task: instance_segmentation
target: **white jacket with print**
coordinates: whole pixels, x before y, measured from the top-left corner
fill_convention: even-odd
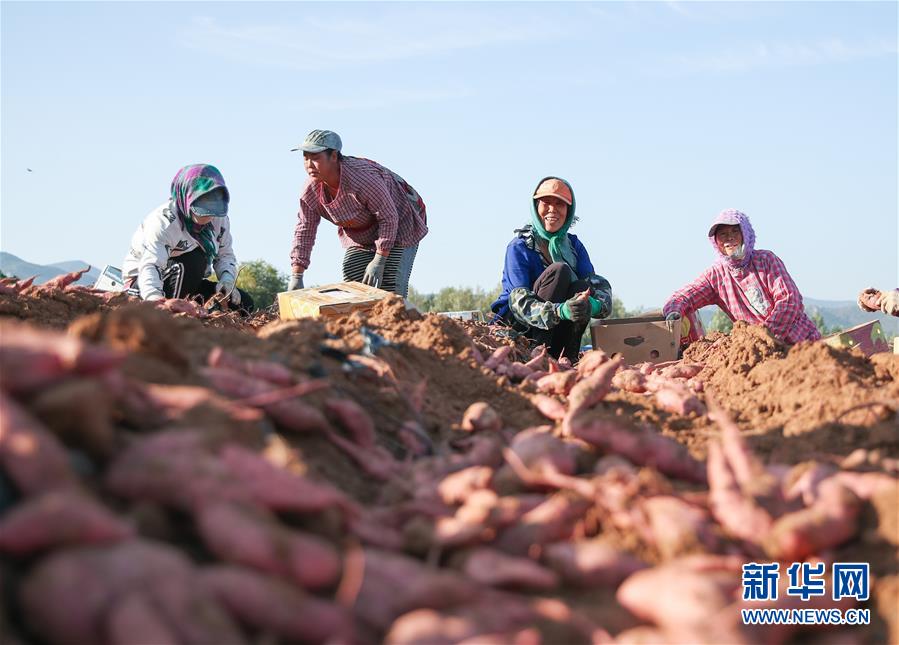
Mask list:
[[[141,299],[156,295],[163,296],[162,273],[171,258],[186,254],[200,246],[169,207],[169,202],[165,202],[146,216],[132,237],[131,248],[123,263],[123,277],[126,282],[136,276]],[[233,250],[229,216],[212,218],[217,254],[212,267],[220,281],[227,274],[235,280],[237,261]]]

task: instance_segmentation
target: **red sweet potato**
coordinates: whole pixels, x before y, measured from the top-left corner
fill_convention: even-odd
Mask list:
[[[0,325],[0,371],[3,389],[14,394],[27,394],[70,377],[74,374],[89,375],[102,373],[115,368],[123,362],[125,355],[107,348],[89,345],[78,339],[56,332],[41,330],[18,322],[2,321]]]
[[[382,481],[386,481],[399,474],[402,469],[402,465],[394,459],[390,453],[379,446],[373,445],[369,448],[365,448],[339,435],[329,429],[325,434],[328,440],[352,458],[364,472]]]
[[[695,364],[685,363],[679,362],[669,365],[661,369],[660,374],[664,377],[674,379],[689,379],[700,373],[705,366],[701,364]]]
[[[531,359],[524,364],[533,371],[541,371],[546,369],[547,365],[547,349],[545,345],[542,345],[535,349]]]
[[[471,404],[464,413],[461,425],[462,429],[469,432],[480,432],[484,431],[489,432],[498,431],[502,429],[502,420],[499,414],[487,403],[482,401]]]
[[[656,403],[663,409],[674,414],[685,416],[694,413],[700,415],[705,412],[705,407],[702,403],[688,387],[679,383],[670,383],[656,390],[655,395]]]
[[[558,576],[552,571],[541,566],[528,558],[511,556],[487,547],[473,548],[463,555],[461,568],[465,575],[479,583],[493,587],[547,591],[558,586]]]
[[[329,426],[323,414],[316,408],[296,399],[289,399],[266,404],[258,404],[279,426],[297,432],[313,432],[326,430]],[[252,398],[275,392],[277,387],[265,381],[225,368],[201,368],[200,371],[216,389],[233,398],[245,399],[248,404],[255,405]]]
[[[289,640],[307,643],[321,643],[335,639],[341,642],[353,642],[352,621],[343,609],[307,594],[278,578],[262,574],[250,569],[227,565],[219,565],[206,568],[200,574],[201,583],[235,616],[243,622],[269,633],[283,637]]]
[[[574,370],[553,372],[539,379],[536,384],[538,391],[548,394],[557,394],[568,395],[577,380],[577,373]]]
[[[588,377],[577,383],[571,390],[568,396],[570,417],[595,405],[605,397],[610,390],[613,377],[623,361],[619,356],[601,365]]]
[[[126,593],[123,597],[113,600],[105,622],[109,645],[130,645],[137,639],[142,642],[164,645],[177,645],[180,640],[147,593],[140,590],[134,590]]]
[[[769,531],[773,523],[771,513],[742,491],[733,472],[724,455],[723,450],[717,442],[709,443],[708,454],[708,478],[710,489],[709,503],[713,515],[730,534],[753,543],[758,543]]]
[[[77,478],[70,464],[66,450],[48,430],[2,391],[0,391],[0,464],[20,492],[27,496],[57,489],[69,489],[78,487]]]
[[[502,364],[507,363],[509,359],[508,358],[513,348],[511,345],[503,345],[495,350],[491,356],[486,360],[484,365],[487,369],[494,370]]]
[[[818,499],[811,507],[781,516],[773,525],[762,541],[766,554],[771,558],[790,562],[803,560],[809,556],[839,545],[853,537],[858,530],[858,519],[861,509],[861,501],[856,495],[834,478],[830,478],[820,484]]]
[[[529,554],[532,548],[567,539],[572,536],[575,524],[579,521],[592,503],[582,497],[566,493],[559,493],[552,496],[535,508],[523,515],[518,523],[504,530],[494,543],[495,547],[507,553],[521,556]]]
[[[224,503],[208,505],[197,512],[197,524],[204,541],[212,552],[225,561],[252,567],[261,571],[291,579],[306,589],[319,589],[333,585],[339,578],[341,566],[337,551],[321,538],[290,529],[281,524],[271,515],[259,509]]]
[[[360,446],[367,449],[373,448],[375,444],[375,425],[370,416],[359,404],[350,399],[342,399],[330,398],[325,403],[326,409],[350,435],[353,440]]]
[[[22,555],[61,545],[98,543],[118,541],[134,536],[134,531],[132,527],[118,518],[109,510],[83,493],[66,490],[52,491],[26,501],[15,507],[0,519],[0,551],[16,555]]]
[[[371,627],[380,631],[388,629],[392,622],[401,615],[418,608],[440,609],[470,601],[478,588],[474,582],[455,572],[430,568],[419,561],[407,556],[378,549],[366,548],[364,552],[364,577],[354,604],[354,612],[359,619]]]
[[[64,289],[80,279],[86,272],[90,271],[91,267],[89,264],[86,268],[79,271],[72,272],[52,278],[41,285],[41,289]]]
[[[516,362],[508,364],[497,369],[498,374],[503,373],[514,381],[522,381],[532,374],[534,370],[525,364]],[[502,367],[505,367],[504,373],[499,371]]]
[[[646,376],[636,369],[630,368],[618,371],[614,376],[612,380],[612,385],[624,391],[635,393],[643,393],[647,391]]]
[[[635,572],[646,567],[644,563],[630,555],[618,550],[599,540],[593,539],[579,542],[560,542],[548,545],[544,550],[542,558],[550,568],[559,574],[565,583],[579,587],[594,587],[598,586],[617,587],[620,582]]]
[[[549,419],[556,420],[563,420],[567,411],[565,406],[558,400],[549,396],[541,394],[536,394],[530,399],[539,412]]]
[[[462,503],[475,491],[488,488],[494,473],[492,468],[485,466],[473,466],[445,476],[438,486],[438,494],[444,503],[453,505]]]
[[[211,351],[208,358],[209,367],[221,367],[244,373],[252,377],[261,379],[273,384],[283,386],[289,386],[296,382],[292,371],[282,364],[272,361],[240,359],[226,351],[221,346],[216,346]]]
[[[225,447],[221,452],[221,458],[240,485],[245,488],[256,502],[274,511],[314,512],[336,507],[351,511],[354,506],[340,491],[323,482],[315,482],[277,467],[251,451],[233,444]]]
[[[703,509],[674,496],[661,495],[644,498],[639,504],[647,519],[652,535],[651,541],[666,560],[698,549],[711,552],[717,548],[718,543],[709,514]]]
[[[591,376],[596,369],[601,365],[610,359],[602,350],[591,350],[584,353],[581,357],[577,366],[577,370],[579,377],[584,378]]]
[[[690,456],[685,447],[673,440],[646,429],[624,426],[620,422],[604,418],[577,417],[571,420],[569,427],[572,435],[606,451],[623,456],[635,464],[653,466],[662,473],[687,480],[702,483],[706,481],[703,465]]]

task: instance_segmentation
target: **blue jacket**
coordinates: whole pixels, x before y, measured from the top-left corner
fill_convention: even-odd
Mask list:
[[[535,282],[548,266],[539,251],[534,248],[533,235],[528,227],[516,230],[516,237],[507,245],[502,280],[502,292],[491,306],[492,311],[500,317],[505,316],[509,311],[509,297],[512,290],[518,288],[532,289]],[[568,236],[577,258],[577,267],[575,271],[579,279],[589,280],[594,274],[594,268],[585,247],[575,235],[569,233]]]

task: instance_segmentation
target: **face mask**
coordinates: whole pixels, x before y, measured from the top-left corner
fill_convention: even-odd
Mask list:
[[[743,259],[745,255],[745,245],[741,244],[737,250],[732,253],[729,257],[739,260]]]

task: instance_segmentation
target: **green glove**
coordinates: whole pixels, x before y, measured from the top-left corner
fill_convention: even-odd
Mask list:
[[[571,312],[566,301],[559,306],[558,311],[560,318],[567,321],[571,321]]]
[[[590,303],[585,299],[575,296],[563,303],[559,308],[559,314],[562,319],[574,322],[579,324],[588,322],[590,314]]]
[[[602,311],[602,303],[595,298],[591,296],[589,298],[591,310],[591,318],[598,318]]]

